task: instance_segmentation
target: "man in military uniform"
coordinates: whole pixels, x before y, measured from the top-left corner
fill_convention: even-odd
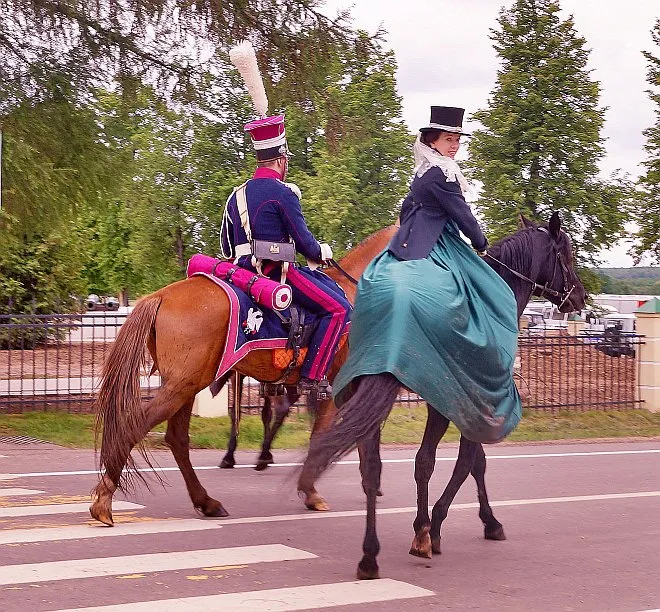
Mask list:
[[[300,204],[300,191],[295,185],[284,182],[288,167],[288,152],[283,114],[256,120],[247,124],[244,129],[250,133],[257,158],[257,167],[252,178],[233,192],[227,202],[222,227],[222,253],[224,257],[236,261],[240,266],[266,275],[276,280],[286,277],[286,282],[291,286],[293,302],[318,316],[318,326],[309,343],[309,350],[301,369],[299,391],[303,393],[317,392],[323,397],[332,391],[325,376],[336,351],[341,334],[349,319],[350,306],[342,290],[314,268],[333,257],[330,245],[318,242],[307,227]],[[272,261],[265,256],[258,260],[254,252],[255,241],[268,241],[272,253],[291,249],[291,244],[295,245],[295,250],[307,258],[310,267],[299,267],[293,263],[281,261],[274,254]]]

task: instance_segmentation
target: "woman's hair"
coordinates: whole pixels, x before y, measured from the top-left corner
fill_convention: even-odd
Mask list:
[[[421,132],[420,140],[425,145],[429,146],[438,139],[443,130],[435,129],[429,129]]]

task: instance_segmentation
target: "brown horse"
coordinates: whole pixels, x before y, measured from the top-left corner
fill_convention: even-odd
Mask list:
[[[189,458],[189,425],[195,395],[213,382],[226,340],[229,322],[230,304],[222,289],[202,277],[194,277],[169,285],[141,299],[122,327],[103,367],[102,382],[97,403],[97,432],[103,428],[99,461],[102,475],[93,492],[93,501],[90,509],[91,517],[112,526],[112,498],[116,489],[124,490],[130,487],[135,476],[141,477],[131,456],[131,450],[136,446],[149,466],[149,458],[143,446],[143,438],[157,424],[168,421],[165,439],[181,471],[194,507],[207,517],[221,517],[229,515],[220,502],[210,497],[197,478]],[[375,233],[349,252],[340,262],[341,268],[357,279],[371,260],[386,246],[397,228],[390,226]],[[273,367],[272,350],[259,350],[248,353],[234,368],[238,373],[263,381],[279,380],[283,372]],[[146,363],[145,345],[153,358],[153,370],[160,373],[162,384],[154,398],[143,403],[140,396],[140,374]],[[315,510],[328,510],[328,505],[312,485],[299,488],[305,497],[305,506]],[[322,429],[335,412],[332,399],[321,403],[312,434]],[[330,269],[326,273],[342,286],[352,304],[357,286],[338,270]],[[346,358],[347,345],[336,354],[329,372],[331,381]]]

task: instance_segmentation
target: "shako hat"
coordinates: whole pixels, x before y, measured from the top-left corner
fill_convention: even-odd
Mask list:
[[[265,117],[250,122],[244,126],[245,131],[249,132],[256,155],[258,161],[268,161],[289,154],[286,138],[286,134],[284,122],[285,118],[283,114],[273,116]]]
[[[255,52],[252,44],[247,40],[229,50],[230,60],[239,71],[247,88],[259,118],[246,124],[243,129],[250,134],[258,161],[268,161],[289,154],[285,132],[284,115],[267,116],[268,110],[268,101],[263,82],[258,66]]]
[[[429,125],[422,128],[418,131],[423,132],[431,130],[439,130],[469,136],[470,134],[463,131],[462,124],[465,110],[463,108],[440,106],[431,106],[431,113]]]

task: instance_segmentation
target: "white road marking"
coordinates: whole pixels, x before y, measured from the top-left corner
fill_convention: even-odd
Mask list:
[[[382,579],[374,581],[359,581],[264,590],[185,598],[133,603],[66,610],[60,612],[166,612],[173,610],[180,612],[197,612],[201,610],[224,610],[234,612],[284,612],[407,599],[432,596],[434,592],[400,581],[389,579]]]
[[[215,549],[159,553],[125,556],[70,560],[28,564],[0,566],[0,585],[9,585],[130,574],[147,572],[151,573],[217,566],[296,560],[318,558],[313,553],[278,544],[269,545],[236,547]]]
[[[660,449],[645,449],[643,450],[597,451],[587,452],[544,453],[499,455],[487,455],[488,461],[504,459],[538,459],[572,457],[593,457],[608,456],[631,455],[660,454]],[[62,476],[89,475],[98,474],[98,470],[80,470],[74,471],[37,472],[23,473],[0,473],[0,481],[20,478]],[[177,466],[171,467],[158,467],[153,470],[149,468],[139,468],[137,472],[159,472],[180,471]],[[398,459],[383,459],[382,464],[414,463],[415,459],[411,457]],[[273,463],[269,468],[296,467],[303,466],[302,462]],[[333,465],[359,465],[359,460],[342,460]],[[199,471],[220,469],[217,465],[212,466],[194,466],[194,470]],[[449,457],[436,457],[436,462],[456,462],[456,456]],[[234,469],[253,469],[255,464],[236,465]]]
[[[25,496],[39,494],[44,493],[44,491],[18,488],[5,488],[7,489],[0,488],[0,497],[19,496]]]
[[[68,504],[33,505],[8,507],[0,508],[0,518],[30,516],[60,514],[80,513],[89,511],[89,503],[72,503]],[[113,510],[131,510],[144,508],[143,505],[123,501],[113,502]]]
[[[491,507],[510,506],[520,506],[553,503],[564,503],[594,501],[603,501],[619,499],[629,499],[651,497],[660,497],[660,491],[624,493],[582,496],[545,498],[490,501]],[[231,519],[222,519],[222,526],[259,523],[280,522],[287,522],[301,520],[315,520],[337,518],[363,517],[367,513],[363,510],[353,510],[349,511],[323,512],[299,514],[247,517]],[[392,514],[415,513],[417,510],[416,506],[402,507],[379,508],[377,512],[381,515]],[[477,501],[472,503],[452,504],[450,510],[470,509],[479,508]]]
[[[186,519],[184,520],[164,520],[133,523],[117,524],[112,528],[99,525],[81,525],[65,527],[25,529],[20,529],[0,531],[0,545],[22,543],[85,539],[94,538],[163,533],[199,531],[220,528],[221,524],[215,520],[207,519]]]

